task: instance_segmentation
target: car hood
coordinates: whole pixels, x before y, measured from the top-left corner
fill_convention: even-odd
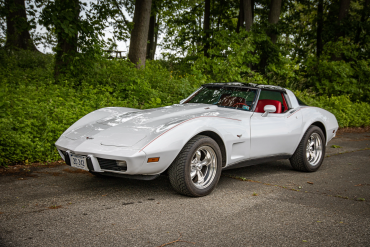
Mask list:
[[[74,142],[80,143],[84,141],[88,141],[93,140],[104,146],[112,146],[125,148],[129,148],[134,146],[141,141],[149,141],[167,130],[184,121],[202,116],[219,117],[233,117],[236,113],[227,109],[217,107],[219,106],[204,104],[175,104],[175,105],[158,108],[143,110],[139,110],[111,116],[94,121],[89,124],[67,132],[63,134],[64,138]]]

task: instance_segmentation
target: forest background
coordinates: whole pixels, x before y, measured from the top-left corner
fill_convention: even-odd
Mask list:
[[[102,0],[92,1],[66,0],[27,0],[0,0],[0,117],[0,165],[54,161],[60,159],[53,143],[74,122],[91,111],[107,106],[121,106],[143,109],[163,106],[177,103],[204,83],[234,81],[277,85],[291,89],[307,104],[324,108],[335,114],[341,127],[370,125],[370,20],[370,0],[204,0],[173,1],[165,0]],[[110,59],[110,51],[117,49],[117,42],[130,40],[130,46],[126,59]],[[43,54],[36,48],[38,44],[45,44],[53,48],[52,54]],[[104,29],[108,26],[113,27],[113,38],[104,38]],[[46,28],[47,32],[40,34],[35,31],[37,24]],[[162,47],[161,59],[154,59],[158,47]],[[132,21],[128,21],[127,14],[132,17]]]

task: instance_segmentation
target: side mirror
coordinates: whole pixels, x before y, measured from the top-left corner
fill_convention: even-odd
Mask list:
[[[273,113],[271,112],[276,112],[276,107],[273,105],[268,105],[264,106],[264,112],[262,116],[263,117],[267,117],[270,112]]]
[[[184,103],[186,99],[182,99],[180,102],[180,104],[183,104]]]

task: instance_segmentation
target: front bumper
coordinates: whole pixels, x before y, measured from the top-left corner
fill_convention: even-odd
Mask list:
[[[88,170],[92,172],[98,173],[102,173],[102,175],[118,176],[123,177],[127,177],[145,180],[154,175],[155,177],[163,171],[163,167],[159,166],[155,163],[147,163],[147,156],[144,151],[134,150],[121,150],[120,155],[118,156],[111,153],[107,153],[103,152],[98,154],[72,150],[56,145],[57,148],[60,155],[66,163],[66,164],[71,166],[70,154],[74,154],[86,157],[86,161]],[[117,165],[117,161],[126,161],[127,165],[126,167],[122,167]],[[146,177],[141,177],[139,176],[148,176]]]

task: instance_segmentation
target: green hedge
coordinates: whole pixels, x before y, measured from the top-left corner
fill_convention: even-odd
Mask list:
[[[352,102],[349,95],[333,96],[317,96],[313,94],[309,94],[306,92],[302,92],[296,91],[295,93],[297,97],[298,97],[308,105],[315,106],[328,110],[336,116],[338,123],[340,127],[355,127],[370,126],[370,104],[366,102]]]
[[[53,78],[53,57],[22,52],[10,57],[0,53],[0,164],[4,165],[25,162],[52,161],[60,158],[54,146],[56,139],[74,122],[86,114],[97,109],[110,106],[119,106],[143,109],[175,104],[187,96],[202,84],[210,81],[198,70],[193,70],[189,74],[169,71],[157,61],[147,62],[146,70],[138,70],[125,60],[115,61],[102,60],[96,62],[89,68],[88,73],[81,72],[78,77],[68,77],[61,79],[57,85]],[[341,127],[370,125],[370,104],[361,102],[351,102],[348,96],[326,97],[328,96],[315,97],[305,92],[296,92],[300,98],[309,104],[324,108],[335,114]]]

